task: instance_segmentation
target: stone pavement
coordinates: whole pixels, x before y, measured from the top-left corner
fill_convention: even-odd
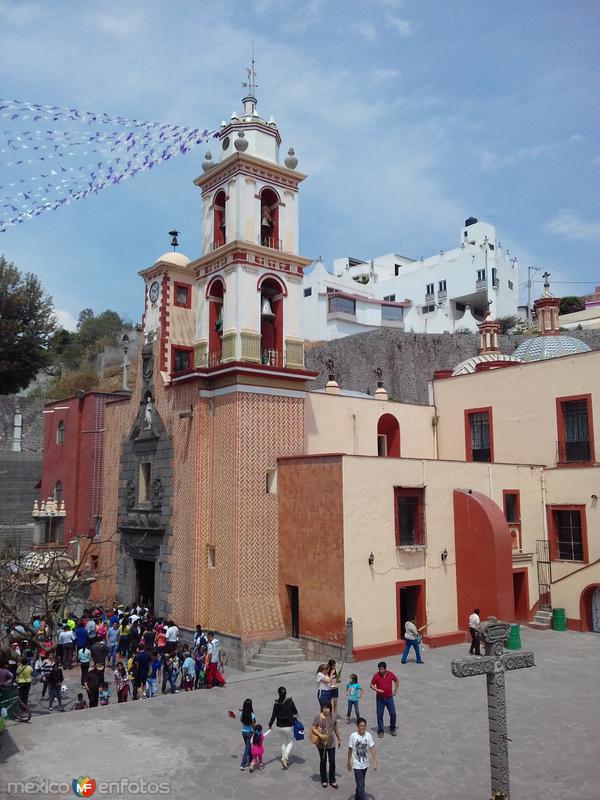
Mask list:
[[[282,670],[267,670],[263,673],[228,673],[227,687],[78,712],[33,717],[31,724],[11,723],[0,737],[0,797],[8,797],[7,782],[44,778],[70,784],[73,777],[89,775],[97,781],[140,780],[169,783],[165,796],[198,800],[296,800],[314,797],[336,797],[347,800],[355,795],[352,775],[345,768],[347,737],[354,728],[341,721],[343,745],[338,757],[339,790],[320,788],[316,750],[308,741],[295,743],[288,771],[283,771],[276,759],[280,748],[275,732],[265,742],[265,770],[252,774],[238,770],[242,747],[238,722],[227,718],[227,708],[239,708],[245,697],[252,697],[258,721],[267,724],[277,686],[286,685],[308,726],[316,710],[316,685],[313,664],[301,664]],[[506,674],[512,800],[600,800],[600,761],[598,747],[600,711],[600,635],[521,629],[523,648],[535,651],[537,668]],[[398,656],[387,658],[388,666],[399,675],[400,685],[397,700],[399,727],[398,738],[375,739],[380,765],[378,772],[368,771],[367,786],[370,800],[486,800],[490,797],[488,736],[485,679],[458,680],[450,674],[450,660],[467,652],[467,645],[425,651],[425,665],[400,665]],[[373,695],[368,686],[376,661],[345,666],[343,678],[356,671],[366,692],[360,707],[373,731],[375,719]],[[38,791],[28,796],[75,797],[71,790],[49,794]],[[138,797],[134,787],[111,797]]]

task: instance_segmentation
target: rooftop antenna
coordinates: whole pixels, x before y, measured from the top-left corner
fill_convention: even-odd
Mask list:
[[[177,238],[180,232],[175,229],[172,230],[167,233],[172,237],[171,240],[171,245],[173,248],[173,252],[175,252],[177,247],[179,246],[178,240]]]

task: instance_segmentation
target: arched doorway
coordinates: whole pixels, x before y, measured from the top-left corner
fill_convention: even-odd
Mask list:
[[[378,456],[389,457],[400,457],[400,430],[398,421],[395,416],[386,413],[379,418],[377,426],[377,448]]]
[[[600,584],[592,584],[585,588],[581,594],[580,603],[580,619],[581,631],[600,632]]]

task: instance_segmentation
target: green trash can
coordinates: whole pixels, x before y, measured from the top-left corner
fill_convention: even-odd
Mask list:
[[[19,706],[20,698],[18,688],[16,684],[0,685],[0,710],[5,709],[6,714],[6,718],[13,720],[19,719]],[[5,713],[2,713],[2,717],[4,717]]]
[[[521,649],[520,626],[519,624],[512,624],[510,630],[508,637],[505,644],[506,649],[511,650],[517,650]]]
[[[552,615],[552,629],[559,631],[567,631],[566,617],[566,613],[564,608],[553,608]]]

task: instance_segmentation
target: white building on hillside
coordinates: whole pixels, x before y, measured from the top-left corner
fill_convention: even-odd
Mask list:
[[[510,256],[497,240],[494,226],[470,217],[460,232],[460,242],[457,248],[417,260],[394,254],[389,254],[367,261],[350,258],[335,259],[332,273],[327,271],[322,261],[317,261],[303,282],[304,302],[304,338],[311,340],[328,340],[381,327],[396,327],[406,331],[434,333],[451,332],[466,328],[474,332],[489,309],[493,319],[517,314],[518,290],[517,259]]]

